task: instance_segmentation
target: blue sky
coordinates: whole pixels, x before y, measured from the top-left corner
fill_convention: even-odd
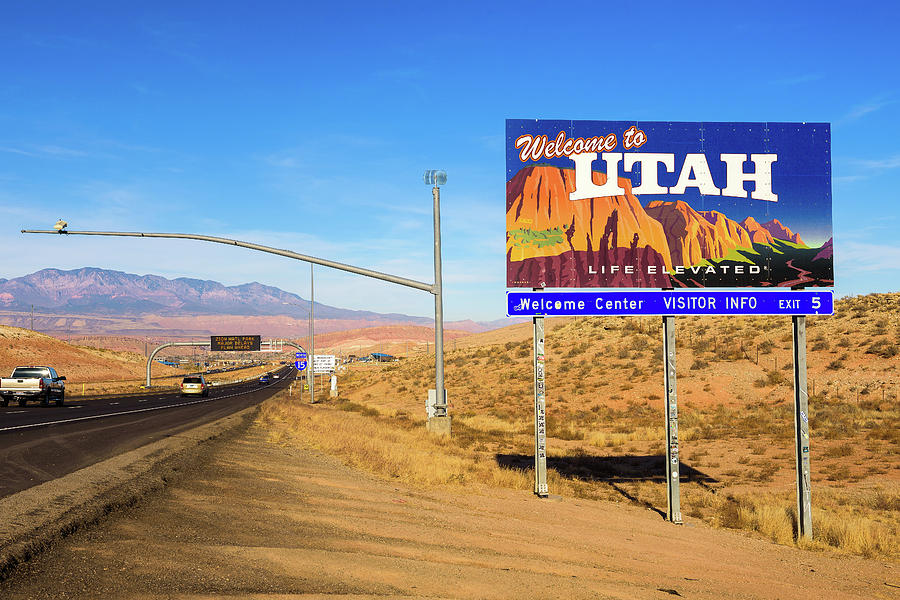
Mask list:
[[[770,3],[643,3],[640,10],[594,2],[542,3],[406,3],[200,2],[108,3],[6,2],[0,24],[0,277],[11,278],[43,268],[103,267],[131,272],[213,279],[231,285],[255,280],[309,297],[309,269],[304,263],[200,242],[22,236],[19,229],[49,227],[61,216],[75,229],[200,232],[275,246],[431,282],[431,193],[420,179],[424,169],[446,168],[450,178],[442,193],[446,318],[489,320],[505,315],[505,118],[684,121],[806,121],[831,123],[837,295],[900,290],[899,188],[900,180],[900,49],[895,30],[900,14],[896,3]],[[348,308],[433,315],[430,294],[317,268],[316,300]]]

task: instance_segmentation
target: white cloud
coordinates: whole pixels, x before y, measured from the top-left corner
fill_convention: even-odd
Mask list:
[[[852,159],[852,163],[866,169],[876,170],[879,171],[900,168],[900,154],[880,159]]]
[[[0,147],[0,152],[12,153],[30,157],[37,157],[37,153],[27,151],[19,148],[11,147]]]
[[[845,269],[859,271],[900,271],[900,246],[887,244],[879,244],[851,241],[836,243],[835,258],[838,270]]]
[[[877,111],[894,103],[894,100],[887,95],[883,94],[867,101],[859,104],[851,108],[849,112],[838,121],[843,122],[855,121],[867,115]]]

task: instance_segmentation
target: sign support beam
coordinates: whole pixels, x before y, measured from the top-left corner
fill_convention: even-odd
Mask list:
[[[806,315],[796,315],[792,317],[793,341],[794,391],[794,408],[796,472],[798,538],[812,539],[811,498],[810,484],[809,425],[806,349]]]
[[[663,356],[665,395],[666,433],[666,470],[667,492],[667,520],[677,524],[683,523],[680,506],[680,483],[679,460],[678,423],[676,384],[675,325],[673,316],[662,316],[663,338]]]
[[[310,360],[314,365],[315,361],[314,328],[314,276],[313,274],[314,264],[310,262],[310,296],[309,319],[310,355]],[[310,397],[310,403],[315,403],[315,394],[314,390],[315,384],[315,377],[314,370],[312,367],[307,374],[307,379],[309,383]]]
[[[535,453],[535,476],[534,493],[545,499],[548,495],[546,449],[546,413],[545,390],[544,329],[544,317],[533,317],[533,328],[534,334],[533,347],[534,365]]]

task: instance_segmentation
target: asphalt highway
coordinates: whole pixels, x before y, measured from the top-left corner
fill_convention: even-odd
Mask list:
[[[293,380],[295,371],[291,366],[274,371],[281,377],[261,386],[256,380],[229,385],[211,387],[207,399],[196,396],[181,397],[178,390],[161,391],[157,394],[116,397],[93,400],[67,398],[64,406],[41,406],[36,402],[30,402],[24,407],[0,407],[0,498],[64,475],[153,441],[223,417],[263,401],[289,385]]]

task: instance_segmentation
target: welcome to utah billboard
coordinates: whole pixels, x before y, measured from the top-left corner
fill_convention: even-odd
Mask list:
[[[824,123],[733,123],[506,120],[506,170],[507,286],[536,288],[645,287],[833,287],[830,126]]]

